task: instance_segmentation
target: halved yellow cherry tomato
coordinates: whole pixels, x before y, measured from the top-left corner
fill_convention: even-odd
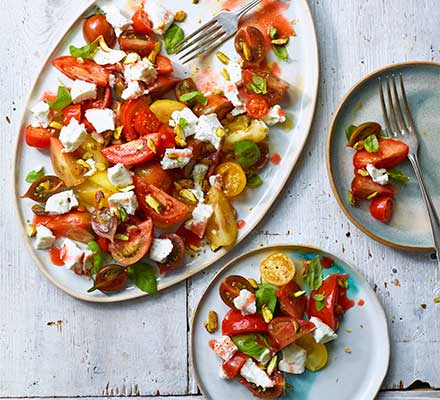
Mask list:
[[[227,197],[234,197],[238,195],[245,189],[247,181],[246,176],[241,166],[234,162],[226,162],[219,165],[216,169],[215,173],[221,175],[223,184],[223,190]]]
[[[296,271],[295,266],[293,262],[290,257],[283,253],[275,253],[265,258],[261,263],[260,268],[260,272],[263,280],[268,283],[272,284],[276,286],[282,286],[288,284],[294,278]]]
[[[325,345],[321,343],[316,343],[312,335],[308,334],[298,339],[295,343],[307,351],[306,368],[313,372],[320,370],[326,366],[328,361],[328,353],[327,349]]]

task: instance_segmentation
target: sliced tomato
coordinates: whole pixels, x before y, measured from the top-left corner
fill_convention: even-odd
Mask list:
[[[194,107],[194,111],[198,116],[202,115],[206,115],[214,113],[217,115],[220,120],[224,118],[234,107],[232,103],[224,96],[216,94],[211,94],[207,96],[207,104],[205,105],[198,104]]]
[[[161,55],[157,55],[156,58],[155,64],[155,68],[158,74],[161,75],[167,75],[171,74],[174,70],[172,62],[168,57]]]
[[[32,147],[41,148],[47,148],[50,144],[50,138],[54,136],[54,132],[52,128],[33,127],[32,125],[28,125],[25,130],[25,138],[26,144]]]
[[[125,266],[131,265],[137,262],[146,255],[150,247],[153,236],[153,225],[152,221],[149,217],[144,221],[140,223],[135,217],[130,217],[127,223],[124,224],[124,228],[121,234],[127,236],[128,240],[115,239],[114,241],[109,243],[109,250],[115,261]]]
[[[388,222],[391,220],[393,209],[393,205],[394,205],[392,197],[388,196],[381,196],[373,199],[370,205],[370,212],[373,217],[378,220],[382,222]]]
[[[63,123],[65,126],[69,124],[72,118],[76,119],[80,123],[82,118],[82,112],[80,103],[75,105],[71,105],[67,107],[63,110]]]
[[[154,223],[167,226],[175,224],[183,220],[187,215],[189,211],[188,207],[183,203],[177,200],[155,186],[147,183],[145,180],[138,176],[133,176],[133,182],[135,186],[135,192],[141,208],[147,215],[151,217]],[[154,199],[155,201],[159,203],[159,213],[147,202],[147,196]]]
[[[102,251],[107,252],[109,251],[109,246],[110,240],[102,237],[97,237],[97,239],[96,240],[99,246]]]
[[[43,225],[50,229],[57,238],[64,237],[70,238],[70,239],[86,243],[94,239],[90,226],[90,214],[86,212],[80,212],[76,211],[60,215],[35,215],[33,219],[34,226]]]
[[[136,116],[134,120],[134,124],[135,130],[138,134],[142,136],[151,133],[158,132],[161,125],[161,122],[157,118],[153,112],[148,108],[144,108],[139,111]]]
[[[94,280],[94,284],[93,288],[88,290],[89,293],[95,290],[99,290],[105,293],[107,293],[119,291],[125,288],[128,276],[127,268],[123,267],[119,265],[107,265],[98,271]]]
[[[162,124],[159,129],[160,136],[161,140],[160,142],[161,146],[158,150],[158,155],[163,155],[163,154],[167,148],[174,148],[176,143],[175,138],[176,136],[174,131],[166,124]]]
[[[255,94],[248,96],[248,97],[246,101],[246,109],[249,115],[255,118],[261,118],[268,114],[269,110],[269,106],[267,101],[266,100],[263,95]]]
[[[109,47],[114,48],[116,41],[116,37],[114,29],[103,14],[96,14],[86,19],[83,25],[83,35],[85,39],[88,43],[94,42],[99,36],[102,36]]]
[[[221,283],[219,290],[220,296],[225,304],[231,308],[235,309],[236,308],[233,301],[240,293],[241,289],[246,289],[254,294],[254,289],[250,283],[247,279],[239,275],[232,275],[225,278]]]
[[[150,94],[156,98],[166,93],[174,88],[180,80],[180,79],[173,78],[169,76],[161,75],[159,75],[156,80],[152,85],[148,87],[149,93]]]
[[[118,40],[121,50],[128,52],[136,52],[142,57],[148,56],[151,51],[154,47],[156,42],[153,38],[145,34],[137,34],[134,30],[130,29],[125,31],[119,36]]]
[[[362,199],[366,199],[375,192],[378,195],[385,195],[392,196],[398,193],[397,191],[391,184],[383,185],[376,183],[369,177],[365,177],[360,175],[356,175],[353,180],[351,185],[352,189],[352,194],[357,198]]]
[[[409,148],[407,144],[399,140],[391,138],[379,138],[379,151],[371,154],[364,149],[356,152],[353,159],[353,163],[356,170],[365,168],[368,164],[372,164],[377,168],[384,168],[386,169],[393,168],[399,164],[407,158],[409,150]]]
[[[140,34],[148,35],[148,34],[152,33],[152,24],[148,17],[148,15],[143,8],[139,8],[134,14],[132,18],[132,26],[135,33]]]
[[[252,82],[254,74],[262,78],[266,81],[267,93],[263,94],[270,107],[279,103],[285,96],[289,88],[289,84],[283,80],[277,77],[271,72],[266,70],[260,69],[244,69],[242,73],[245,90],[249,95],[255,94],[251,89],[247,88],[247,84]]]
[[[222,365],[223,370],[228,378],[232,379],[236,378],[239,374],[241,369],[249,357],[249,356],[246,355],[240,352],[236,352],[233,357],[228,360],[224,361]]]
[[[101,87],[105,87],[108,86],[110,73],[107,69],[97,64],[93,61],[88,59],[82,59],[80,62],[78,58],[71,56],[62,56],[52,61],[52,64],[65,75],[69,78],[73,80],[77,79],[93,83]]]
[[[184,227],[184,223],[177,229],[176,234],[178,234],[180,238],[181,237],[185,245],[185,248],[194,249],[199,249],[201,246],[201,239],[195,234]]]
[[[64,147],[60,140],[56,138],[52,137],[50,140],[50,156],[52,165],[55,172],[56,176],[62,180],[67,187],[71,187],[78,186],[88,178],[84,177],[82,167],[76,162],[77,160],[73,154],[74,153],[65,153],[61,151]]]
[[[222,322],[222,335],[233,336],[248,333],[268,333],[268,325],[260,314],[252,314],[243,316],[240,311],[232,309],[227,313]]]
[[[347,303],[346,298],[346,289],[344,283],[348,280],[348,275],[334,274],[326,278],[323,282],[320,288],[312,292],[309,299],[308,312],[309,318],[313,316],[319,319],[329,326],[335,331],[337,330],[339,324],[339,320],[345,312]],[[318,309],[316,305],[317,301],[315,299],[316,295],[323,295],[325,298],[323,307]],[[340,296],[343,292],[344,302],[344,308],[340,303]]]
[[[307,305],[307,297],[304,293],[300,295],[301,291],[301,288],[296,282],[292,281],[284,286],[277,290],[276,295],[279,300],[280,308],[283,313],[291,317],[298,319],[303,319],[304,313],[306,309]]]
[[[269,340],[272,346],[279,350],[287,346],[303,336],[311,332],[315,329],[315,325],[311,322],[290,317],[275,317],[269,324],[268,329],[270,336]]]
[[[154,133],[142,137],[142,138],[118,145],[114,145],[109,147],[104,148],[100,151],[106,159],[114,164],[121,163],[126,166],[142,164],[152,159],[156,154],[149,146],[153,142],[156,149],[160,148],[160,134]]]
[[[276,384],[273,387],[262,390],[262,388],[255,385],[249,382],[245,379],[241,379],[240,383],[246,386],[253,395],[254,397],[268,399],[273,399],[278,398],[282,396],[284,392],[286,383],[285,384],[285,379],[284,374],[279,371],[275,371],[271,377],[272,381]]]
[[[173,233],[165,233],[160,236],[161,239],[168,239],[172,241],[173,247],[171,254],[167,256],[166,260],[162,263],[159,264],[160,273],[163,274],[169,271],[176,269],[181,263],[184,257],[185,253],[185,246],[183,241],[177,234]]]
[[[123,127],[122,133],[127,142],[138,138],[139,135],[135,128],[135,124],[136,118],[139,112],[149,107],[150,102],[147,96],[143,96],[136,99],[126,101],[122,106],[120,112],[119,116],[120,122]]]
[[[135,174],[143,179],[147,184],[151,184],[164,191],[170,193],[173,188],[174,177],[172,172],[169,170],[163,170],[161,164],[157,161],[152,161],[140,166],[135,169]]]
[[[266,50],[265,39],[262,32],[257,28],[253,26],[243,26],[238,32],[235,37],[235,48],[238,54],[245,60],[250,64],[259,65],[264,59],[266,54]],[[244,51],[244,45],[251,51],[249,53]]]

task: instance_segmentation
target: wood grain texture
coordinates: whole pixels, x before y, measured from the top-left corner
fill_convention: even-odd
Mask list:
[[[91,2],[84,0],[2,0],[2,40],[0,46],[0,88],[2,101],[0,105],[0,158],[2,193],[0,244],[2,275],[0,282],[0,306],[3,314],[0,323],[0,398],[70,396],[164,396],[168,399],[201,399],[190,370],[188,354],[188,320],[204,288],[217,269],[228,260],[247,250],[263,245],[287,242],[313,244],[335,253],[357,266],[378,294],[388,316],[392,343],[391,368],[382,388],[387,389],[406,388],[417,379],[440,388],[440,307],[431,300],[440,293],[439,273],[429,254],[410,254],[387,248],[372,241],[351,225],[338,207],[331,192],[326,174],[324,158],[327,126],[334,110],[347,89],[365,74],[384,65],[407,60],[439,60],[440,9],[436,0],[339,0],[310,2],[316,23],[321,55],[321,73],[320,96],[314,126],[302,158],[272,210],[240,247],[214,266],[190,280],[154,298],[113,305],[96,305],[83,303],[71,298],[50,285],[38,272],[22,242],[13,207],[11,170],[17,125],[30,87],[45,57],[78,13]],[[406,394],[392,392],[380,395],[380,399],[411,399],[440,398],[436,392],[418,397],[412,392]]]

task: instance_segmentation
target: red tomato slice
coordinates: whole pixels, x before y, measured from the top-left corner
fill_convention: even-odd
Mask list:
[[[169,254],[164,262],[159,264],[160,274],[163,274],[169,271],[176,269],[181,263],[184,257],[185,253],[185,246],[183,241],[177,234],[173,233],[164,233],[159,237],[163,239],[168,239],[172,241],[173,245],[173,251]]]
[[[225,304],[231,308],[235,309],[236,308],[233,301],[240,293],[241,289],[246,289],[254,294],[254,289],[246,278],[238,275],[232,275],[225,278],[221,283],[219,290],[220,296]]]
[[[275,317],[269,324],[268,329],[270,336],[269,340],[272,346],[279,350],[287,346],[295,341],[301,337],[311,332],[315,329],[315,325],[311,322],[298,319],[290,317]],[[298,329],[294,326],[297,325]]]
[[[96,240],[99,246],[102,251],[107,252],[109,251],[109,246],[110,240],[106,238],[100,237],[98,236]]]
[[[72,118],[74,118],[79,122],[81,121],[82,115],[81,105],[79,104],[75,104],[77,105],[71,105],[65,108],[63,111],[64,118],[63,119],[63,123],[65,126],[69,124]]]
[[[291,282],[281,287],[276,293],[276,295],[279,300],[280,308],[283,313],[291,317],[298,319],[303,319],[304,314],[307,304],[307,296],[304,294],[295,298],[295,293],[301,292],[301,288],[296,282],[292,281]]]
[[[236,352],[234,356],[228,360],[224,361],[222,365],[222,367],[226,375],[231,379],[233,379],[238,376],[241,369],[249,357],[249,356],[246,355],[240,352]]]
[[[148,86],[149,93],[153,96],[157,97],[173,89],[180,80],[175,78],[169,77],[170,76],[159,75],[154,83],[149,87]]]
[[[97,64],[92,60],[84,59],[80,62],[78,58],[71,56],[62,56],[52,61],[52,64],[65,75],[72,80],[78,79],[93,83],[101,87],[105,87],[108,86],[110,73],[107,69]]]
[[[32,147],[41,148],[47,148],[50,144],[50,138],[55,134],[51,128],[33,127],[32,125],[28,125],[25,130],[25,140],[26,144]]]
[[[152,24],[148,17],[148,15],[143,8],[139,8],[134,14],[132,18],[132,26],[135,33],[140,34],[150,34],[152,31]]]
[[[161,165],[158,161],[154,160],[147,163],[136,168],[135,174],[143,178],[146,183],[153,185],[166,192],[169,193],[173,190],[174,175],[172,170],[163,170]]]
[[[351,185],[352,189],[352,193],[356,198],[363,199],[367,199],[371,194],[376,192],[380,195],[385,195],[392,196],[398,193],[397,191],[391,184],[383,185],[376,183],[369,177],[365,177],[360,175],[356,175],[353,180]]]
[[[159,133],[153,133],[123,144],[110,146],[102,149],[101,152],[107,160],[114,164],[121,163],[127,166],[140,164],[150,160],[157,154],[149,147],[150,140],[153,142],[156,149],[160,148],[161,141]]]
[[[158,149],[158,154],[161,155],[164,153],[167,148],[174,148],[176,143],[175,140],[175,132],[166,124],[162,124],[158,130],[161,136],[161,147],[162,148]]]
[[[120,122],[123,127],[122,133],[125,139],[129,141],[136,139],[139,137],[138,133],[135,128],[135,124],[136,118],[138,114],[141,110],[148,109],[150,102],[146,96],[143,96],[136,99],[126,101],[122,106],[119,114]]]
[[[373,217],[378,220],[382,222],[388,222],[391,220],[393,209],[393,205],[394,205],[392,197],[388,196],[381,196],[373,199],[370,205],[370,212]]]
[[[276,385],[270,388],[267,388],[263,391],[257,386],[249,382],[245,379],[241,379],[240,383],[246,386],[253,395],[254,397],[266,399],[272,399],[279,398],[284,392],[286,383],[285,382],[284,374],[279,371],[275,371],[271,377],[272,380]]]
[[[155,63],[155,68],[158,74],[161,75],[167,75],[171,74],[174,70],[172,62],[168,57],[161,55],[157,55]]]
[[[50,229],[57,238],[64,237],[70,238],[70,239],[86,243],[95,238],[91,233],[90,220],[90,214],[85,212],[79,212],[75,211],[60,215],[35,215],[33,219],[33,223],[35,226],[39,225],[43,225]]]
[[[137,262],[146,255],[150,247],[153,237],[153,224],[150,218],[140,223],[135,218],[130,217],[124,228],[123,234],[127,235],[129,240],[123,240],[115,239],[113,243],[109,242],[109,250],[115,261],[125,266],[131,265]]]
[[[247,97],[246,104],[246,109],[249,115],[255,118],[261,118],[268,114],[269,110],[269,106],[265,98],[261,95],[255,94],[256,95],[251,95]]]
[[[407,144],[399,140],[391,138],[379,138],[379,151],[375,153],[370,153],[365,150],[360,150],[356,152],[353,159],[353,163],[356,170],[365,168],[367,164],[371,164],[378,168],[383,168],[387,169],[395,167],[407,158],[409,150]]]
[[[175,224],[183,220],[187,215],[189,210],[187,206],[153,185],[149,184],[142,178],[138,176],[133,176],[133,182],[135,186],[135,192],[141,208],[147,215],[151,217],[155,224],[159,223],[161,225],[167,226]],[[159,213],[147,203],[146,196],[150,196],[156,200],[160,205],[160,213]]]
[[[136,132],[142,136],[151,133],[157,132],[161,126],[161,122],[157,118],[155,114],[148,108],[144,108],[139,111],[135,117],[134,122],[134,127]]]
[[[176,234],[177,234],[181,237],[185,245],[185,247],[190,249],[193,248],[199,249],[201,246],[201,239],[196,235],[192,232],[188,230],[184,227],[184,223],[177,229]]]
[[[223,319],[222,324],[222,335],[233,336],[248,333],[268,333],[268,325],[260,314],[252,314],[243,316],[240,311],[236,310],[230,310]]]

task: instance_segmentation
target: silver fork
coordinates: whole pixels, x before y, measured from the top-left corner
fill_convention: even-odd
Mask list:
[[[262,0],[253,0],[240,9],[235,11],[222,11],[206,23],[183,40],[175,45],[176,54],[180,54],[186,50],[188,50],[179,58],[183,65],[201,54],[207,54],[222,44],[237,32],[239,20],[248,12],[262,2]]]
[[[405,142],[409,148],[408,158],[413,168],[429,215],[437,258],[440,267],[440,219],[432,200],[426,188],[418,159],[419,139],[419,134],[413,120],[408,103],[402,74],[399,74],[399,82],[396,84],[396,77],[393,73],[392,77],[385,77],[384,85],[379,77],[380,94],[383,116],[388,134]],[[399,97],[398,86],[400,86],[401,95]],[[386,94],[387,99],[385,100],[384,90]]]

